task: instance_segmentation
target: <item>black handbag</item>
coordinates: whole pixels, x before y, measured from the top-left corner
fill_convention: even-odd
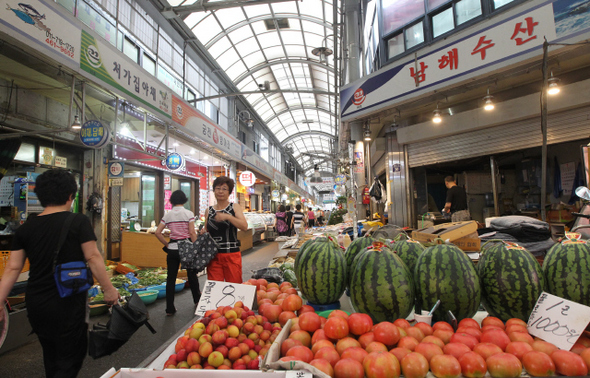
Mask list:
[[[218,252],[218,245],[209,233],[205,233],[198,236],[196,241],[194,243],[189,240],[184,240],[178,241],[178,245],[181,267],[185,269],[197,270],[197,273],[205,269],[217,254]]]
[[[54,277],[60,298],[68,297],[88,290],[94,283],[93,277],[90,269],[87,265],[85,261],[76,261],[57,264],[58,255],[64,243],[71,224],[77,214],[69,213],[62,228],[57,248],[54,256],[53,267]]]
[[[129,340],[132,335],[144,324],[154,335],[156,332],[148,322],[149,314],[145,305],[136,292],[129,297],[127,297],[127,303],[122,306],[118,304],[112,306],[112,313],[109,321],[106,325],[95,324],[89,332],[89,355],[96,359],[111,354],[116,351]]]

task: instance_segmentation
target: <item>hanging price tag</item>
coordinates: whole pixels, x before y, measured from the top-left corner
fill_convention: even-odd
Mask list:
[[[569,351],[573,346],[588,324],[590,320],[590,307],[544,292],[540,296],[529,318],[527,328],[529,333],[555,345],[561,349]]]

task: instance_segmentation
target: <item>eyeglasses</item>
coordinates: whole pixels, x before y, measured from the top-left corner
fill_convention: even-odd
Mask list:
[[[229,191],[229,189],[225,187],[218,187],[214,188],[214,191]]]

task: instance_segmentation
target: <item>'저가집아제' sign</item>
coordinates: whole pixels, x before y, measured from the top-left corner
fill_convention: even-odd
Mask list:
[[[256,293],[256,286],[239,284],[228,282],[215,281],[207,280],[204,285],[203,291],[195,312],[195,315],[202,317],[208,310],[215,309],[221,306],[234,306],[236,302],[241,301],[243,304],[251,309],[253,305]]]

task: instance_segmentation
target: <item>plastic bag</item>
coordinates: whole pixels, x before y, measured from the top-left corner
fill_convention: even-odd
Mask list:
[[[384,202],[386,197],[384,194],[385,191],[383,186],[377,178],[375,176],[374,182],[370,189],[369,194],[373,200],[377,202],[377,203]]]
[[[279,284],[283,282],[283,276],[279,268],[264,268],[256,271],[252,271],[253,273],[252,278],[257,279],[265,279],[269,282],[273,282]]]

